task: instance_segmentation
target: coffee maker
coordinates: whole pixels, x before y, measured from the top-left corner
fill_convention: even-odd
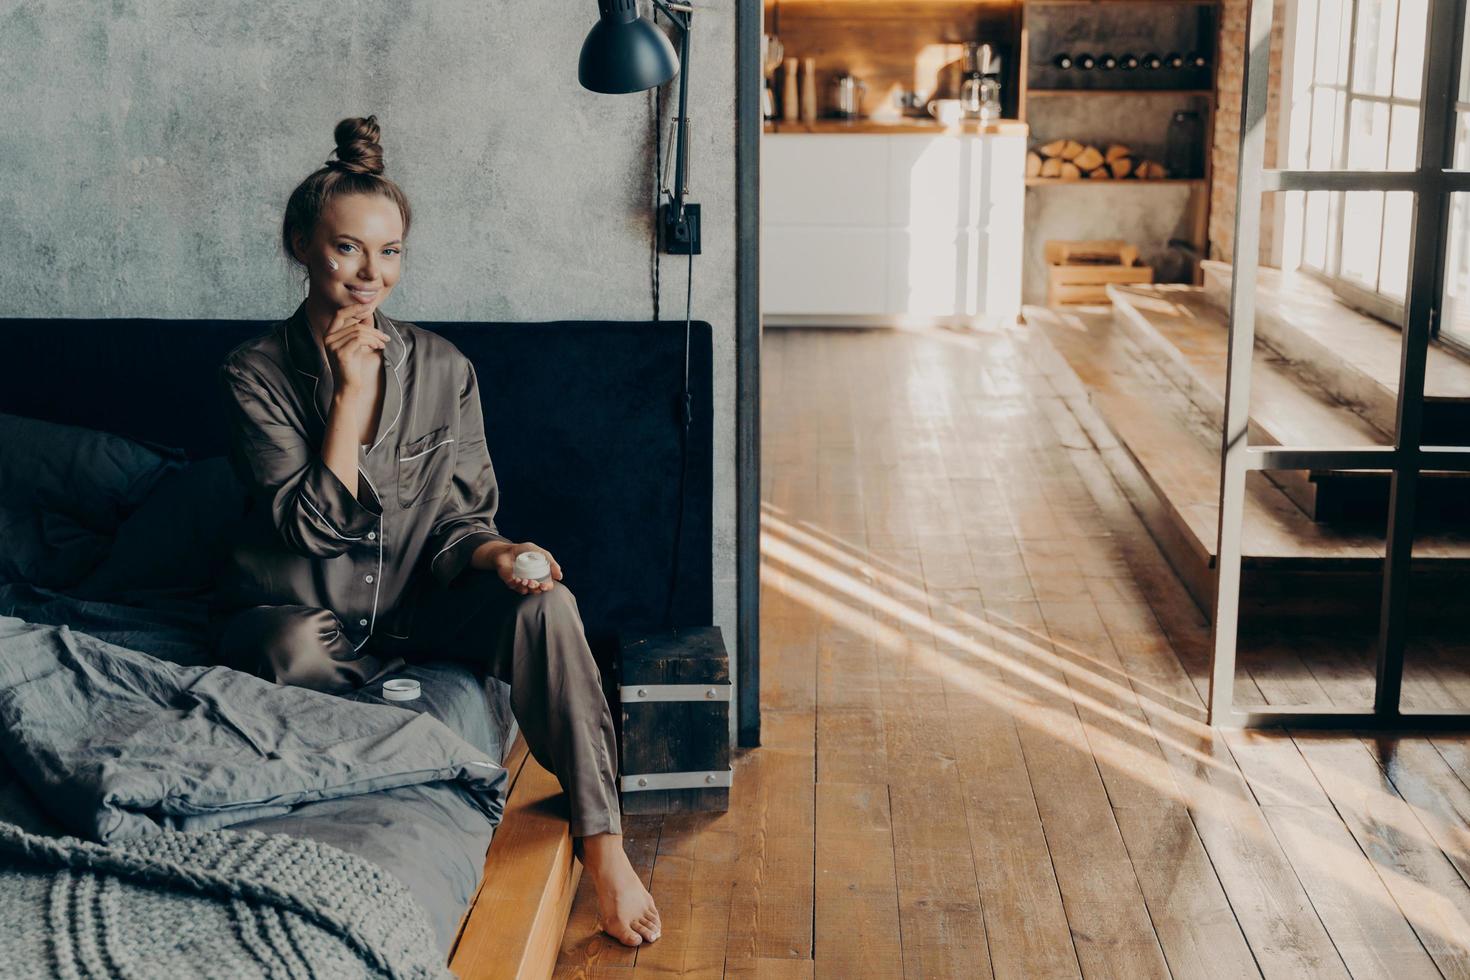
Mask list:
[[[960,88],[959,98],[964,117],[987,121],[1001,117],[1000,59],[991,44],[972,41],[966,43],[965,69]]]
[[[935,90],[928,100],[932,115],[935,103],[953,102],[957,104],[957,111],[961,117],[986,121],[1000,118],[1002,114],[1001,90],[1002,60],[1001,46],[977,41],[964,42],[965,56],[945,65],[937,72]]]

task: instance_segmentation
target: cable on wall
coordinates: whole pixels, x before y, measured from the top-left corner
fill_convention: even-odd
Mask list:
[[[676,407],[680,428],[678,503],[672,545],[671,569],[663,619],[665,626],[672,626],[673,608],[677,590],[686,500],[689,434],[692,423],[692,400],[690,384],[693,249],[688,254],[686,285],[685,329],[683,359],[683,385]],[[654,137],[655,149],[654,173],[655,213],[662,198],[662,104],[657,87],[649,90],[654,101],[655,117]],[[652,285],[653,319],[657,323],[660,318],[660,277],[661,257],[659,236],[656,228],[653,236]],[[658,23],[658,8],[653,8],[653,22]]]

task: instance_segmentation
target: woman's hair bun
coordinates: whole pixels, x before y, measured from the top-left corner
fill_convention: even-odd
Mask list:
[[[352,117],[341,120],[336,126],[334,132],[337,159],[326,161],[325,167],[354,173],[380,175],[384,172],[382,147],[379,142],[381,131],[374,114],[367,117]]]

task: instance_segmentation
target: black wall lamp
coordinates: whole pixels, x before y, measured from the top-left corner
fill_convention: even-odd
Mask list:
[[[655,88],[679,75],[678,111],[675,140],[675,173],[671,199],[659,203],[658,222],[661,249],[668,254],[700,254],[700,205],[686,201],[688,60],[693,7],[685,3],[651,0],[656,8],[664,12],[680,29],[680,45],[678,55],[664,32],[637,11],[637,0],[598,0],[600,19],[589,32],[582,46],[579,62],[579,82],[590,91],[612,94],[625,94]]]

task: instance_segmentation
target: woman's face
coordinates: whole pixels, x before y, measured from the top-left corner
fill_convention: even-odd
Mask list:
[[[401,214],[393,201],[382,195],[351,194],[336,197],[329,201],[317,225],[313,240],[305,244],[298,256],[308,266],[311,296],[338,308],[366,302],[374,309],[382,305],[398,281],[401,270],[403,226]]]

